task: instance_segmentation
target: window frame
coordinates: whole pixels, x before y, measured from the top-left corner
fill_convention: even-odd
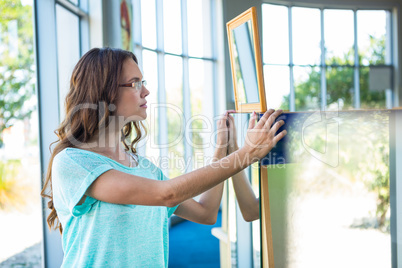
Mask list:
[[[359,7],[356,5],[345,5],[324,3],[322,4],[300,3],[294,4],[293,2],[285,1],[269,0],[271,1],[263,1],[262,5],[267,4],[288,7],[289,51],[289,64],[271,64],[263,61],[263,66],[288,66],[290,75],[289,112],[296,112],[295,98],[296,100],[295,91],[294,78],[293,71],[294,67],[316,67],[320,68],[321,74],[320,101],[320,109],[325,112],[327,105],[327,86],[326,69],[341,67],[354,69],[354,85],[353,108],[360,109],[361,105],[359,76],[361,68],[366,68],[387,67],[391,69],[392,75],[392,81],[393,87],[385,91],[388,100],[386,109],[391,109],[396,101],[393,93],[397,91],[397,85],[393,78],[397,75],[395,72],[396,60],[394,56],[395,47],[394,26],[394,14],[392,5],[379,5],[374,4],[369,6]],[[358,65],[358,55],[357,30],[357,11],[381,10],[389,12],[387,17],[389,28],[389,43],[390,47],[386,48],[389,56],[387,58],[388,64],[362,65]],[[333,64],[329,65],[325,63],[325,45],[324,10],[334,10],[332,9],[352,10],[354,21],[353,25],[354,37],[354,42],[353,47],[355,52],[353,65],[337,65]],[[306,65],[294,64],[293,59],[293,42],[292,38],[293,34],[292,23],[292,7],[312,8],[320,10],[320,23],[321,31],[320,35],[321,53],[320,65]]]
[[[165,66],[165,56],[168,55],[180,57],[183,63],[182,66],[183,79],[182,83],[183,109],[184,119],[183,126],[186,126],[186,120],[191,119],[191,101],[189,75],[189,60],[194,59],[211,62],[212,64],[212,91],[217,92],[218,84],[218,68],[219,58],[217,46],[218,34],[217,25],[217,15],[216,0],[209,0],[211,21],[210,29],[211,35],[211,57],[202,57],[190,56],[188,52],[187,4],[187,0],[180,0],[181,10],[181,19],[182,53],[178,54],[165,51],[164,44],[163,5],[163,0],[155,0],[156,22],[156,49],[147,47],[142,44],[141,0],[133,0],[133,12],[134,16],[133,23],[133,45],[135,53],[138,57],[142,69],[142,53],[144,50],[156,53],[158,66],[157,70],[158,82],[158,103],[166,103]],[[168,123],[166,107],[159,107],[158,112],[158,125],[159,133],[158,140],[159,144],[168,144]],[[184,141],[184,159],[191,159],[193,155],[193,149],[190,144]],[[167,159],[168,153],[168,147],[162,146],[159,150],[160,159]],[[218,93],[212,104],[214,117],[216,116],[219,105]],[[190,172],[193,168],[192,161],[186,161],[186,168],[183,173]],[[191,140],[191,133],[188,129],[184,129],[184,138]],[[168,175],[168,170],[165,164],[160,166],[164,173]],[[145,146],[139,146],[140,153],[145,154]],[[205,150],[204,153],[209,154],[211,150]]]
[[[79,32],[80,56],[89,49],[89,27],[88,0],[79,0],[78,6],[66,0],[51,0],[47,1],[33,1],[34,23],[34,39],[36,66],[36,85],[38,102],[39,137],[41,174],[46,174],[50,157],[49,145],[55,140],[53,131],[59,126],[60,120],[59,114],[62,108],[59,104],[59,77],[57,53],[57,30],[56,5],[59,5],[75,15],[79,17]],[[57,231],[50,231],[46,220],[49,214],[49,209],[47,209],[47,200],[42,199],[42,232],[43,236],[42,247],[42,267],[58,267],[62,264],[63,256],[61,237]],[[43,187],[42,175],[41,177],[41,187]]]

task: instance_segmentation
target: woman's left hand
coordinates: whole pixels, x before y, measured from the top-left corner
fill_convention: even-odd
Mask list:
[[[228,146],[229,138],[229,113],[234,112],[236,111],[232,110],[228,110],[222,115],[220,117],[217,121],[217,149],[224,149],[226,153],[226,151]]]
[[[228,121],[229,137],[228,150],[228,154],[230,154],[239,149],[237,142],[237,132],[233,116],[229,114],[228,117]]]

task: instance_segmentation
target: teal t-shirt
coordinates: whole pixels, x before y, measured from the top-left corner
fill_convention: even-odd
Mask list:
[[[112,169],[155,180],[167,180],[161,170],[144,157],[139,157],[139,163],[137,167],[127,167],[107,157],[85,150],[73,148],[66,148],[55,156],[52,167],[52,185],[54,205],[63,228],[62,241],[64,256],[62,267],[168,267],[168,219],[174,212],[177,207],[172,208],[159,206],[122,205],[103,202],[87,196],[83,204],[77,205],[90,185],[103,173]],[[119,179],[115,177],[117,184]]]

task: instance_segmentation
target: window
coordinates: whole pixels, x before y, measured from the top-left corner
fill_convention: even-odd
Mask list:
[[[134,38],[134,51],[139,57],[144,77],[148,82],[148,87],[150,94],[147,98],[150,107],[147,120],[149,133],[146,142],[146,155],[170,177],[175,177],[193,169],[201,167],[209,160],[204,157],[212,155],[211,134],[214,128],[213,122],[214,110],[216,99],[213,95],[215,82],[213,71],[217,63],[216,56],[213,51],[213,38],[215,34],[211,23],[214,11],[213,5],[214,1],[208,0],[181,0],[157,1],[137,0],[133,2],[134,9],[138,8],[141,12],[135,12],[142,16],[134,22],[134,31],[142,33]]]
[[[65,0],[56,0],[52,1],[33,1],[35,36],[36,40],[35,45],[35,50],[37,74],[38,98],[38,118],[41,123],[39,124],[40,146],[41,174],[45,174],[50,155],[49,150],[49,145],[56,140],[53,132],[60,123],[60,120],[64,118],[64,99],[69,87],[69,80],[74,66],[78,60],[89,48],[89,29],[88,0],[71,1]],[[60,267],[63,255],[60,235],[56,235],[47,228],[43,228],[43,262],[46,267]],[[44,225],[49,211],[46,207],[42,207],[42,222]],[[93,7],[97,5],[94,0]],[[42,201],[42,205],[48,204]]]
[[[292,111],[327,110],[335,109],[340,110],[355,109],[392,108],[392,77],[393,61],[391,53],[391,12],[387,10],[364,10],[312,8],[267,4],[263,4],[262,8],[263,28],[263,46],[265,81],[267,96],[267,105],[271,108],[280,108]],[[379,75],[384,79],[381,83],[377,82]]]
[[[268,185],[271,208],[272,230],[275,266],[296,266],[317,267],[327,260],[334,251],[351,266],[374,267],[378,266],[389,267],[395,263],[396,247],[391,243],[399,226],[394,223],[396,205],[391,203],[396,187],[390,184],[396,179],[395,164],[395,114],[388,110],[377,110],[392,107],[392,73],[394,62],[392,55],[391,12],[387,10],[331,9],[285,5],[263,4],[263,45],[265,79],[268,107],[281,108],[301,113],[288,113],[285,120],[290,134],[279,148],[292,155],[284,165],[268,165]],[[354,109],[375,109],[366,111],[348,111]],[[333,110],[325,113],[319,110]],[[343,264],[332,264],[336,267]]]
[[[75,65],[79,60],[83,53],[88,49],[89,45],[85,36],[89,34],[85,30],[85,22],[88,17],[87,11],[84,10],[86,1],[81,1],[81,7],[76,7],[69,2],[71,2],[77,5],[79,1],[72,1],[68,2],[64,1],[56,1],[56,26],[57,48],[58,81],[59,97],[59,105],[60,113],[59,111],[60,122],[65,118],[64,109],[64,104],[65,98],[69,90],[69,84],[73,69]]]
[[[36,71],[35,67],[34,48],[33,1],[9,1],[1,3],[2,15],[0,21],[0,138],[0,250],[0,267],[31,266],[40,267],[42,258],[41,247],[42,240],[41,203],[39,196],[41,179],[39,169],[40,163],[39,158],[37,92],[35,88],[35,79]],[[25,252],[29,252],[29,258]]]

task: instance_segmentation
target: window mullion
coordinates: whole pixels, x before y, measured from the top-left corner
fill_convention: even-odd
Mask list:
[[[133,13],[132,30],[133,28],[132,34],[133,38],[131,41],[131,43],[133,47],[133,51],[138,61],[140,69],[143,71],[143,60],[142,37],[142,30],[141,7],[141,0],[134,0],[132,1],[133,7]],[[140,155],[146,155],[146,143],[147,139],[141,139],[137,147]]]
[[[292,26],[292,8],[288,6],[288,17],[289,37],[289,54],[290,80],[290,100],[289,107],[291,112],[295,111],[295,89],[294,84],[293,65],[293,41],[292,37],[293,33]]]
[[[326,50],[325,47],[324,28],[324,11],[325,10],[321,9],[321,17],[320,15],[321,21],[320,19],[321,25],[321,109],[322,111],[326,110],[327,101],[326,98],[327,93],[326,78],[326,71],[325,54]]]
[[[393,44],[392,35],[393,37],[392,30],[392,16],[391,12],[387,12],[386,17],[386,34],[385,55],[385,64],[388,65],[394,65],[393,58]],[[397,83],[394,82],[390,84],[394,86],[389,89],[386,89],[386,109],[390,109],[394,107],[394,96],[393,91]],[[396,75],[392,75],[390,79],[395,79],[393,78]],[[395,68],[393,68],[393,72],[395,72]]]
[[[132,26],[133,32],[133,38],[132,43],[134,52],[137,57],[140,64],[141,69],[143,65],[142,54],[142,29],[141,8],[141,0],[134,0],[133,3],[133,22]]]
[[[80,56],[84,55],[89,49],[90,48],[89,35],[89,15],[85,16],[80,16],[79,23],[79,27],[80,27],[79,31],[80,37]],[[84,11],[88,14],[88,1],[82,1],[82,0],[77,2],[80,9]]]
[[[183,114],[184,112],[183,120],[185,141],[191,141],[192,137],[191,133],[187,127],[186,122],[190,119],[191,115],[191,100],[189,84],[189,69],[188,46],[188,41],[187,4],[187,0],[181,0],[181,11],[182,33],[182,54],[184,55],[183,60]],[[191,159],[192,153],[192,148],[188,142],[184,142],[184,157],[186,161],[185,169],[185,173],[186,173],[192,170],[192,161],[188,161],[188,159]]]
[[[218,53],[217,48],[218,44],[217,31],[217,19],[216,12],[217,12],[216,8],[216,4],[215,0],[211,0],[210,2],[211,32],[211,45],[212,49],[213,67],[212,66],[213,71],[212,75],[213,83],[213,92],[218,92],[217,87],[218,89],[218,63],[217,65]],[[213,100],[213,113],[214,117],[217,113],[218,111],[218,107],[219,99],[218,101],[219,94],[214,95],[216,96]]]
[[[168,154],[168,150],[167,146],[168,142],[168,132],[167,113],[166,106],[161,104],[166,104],[165,74],[165,68],[164,45],[164,40],[163,17],[163,0],[156,0],[156,12],[157,42],[157,46],[158,54],[157,52],[158,74],[158,102],[159,106],[158,113],[159,135],[160,157],[161,155],[159,162],[163,159],[167,159]],[[164,165],[160,165],[162,170],[165,174],[169,174],[168,173],[167,165],[163,164]]]
[[[354,107],[357,109],[361,108],[360,107],[360,92],[359,73],[359,63],[358,48],[358,44],[357,25],[357,12],[358,11],[354,10],[354,55],[355,53],[354,62]]]
[[[80,44],[80,56],[84,55],[89,49],[89,22],[88,17],[80,17],[79,20],[79,26]]]

